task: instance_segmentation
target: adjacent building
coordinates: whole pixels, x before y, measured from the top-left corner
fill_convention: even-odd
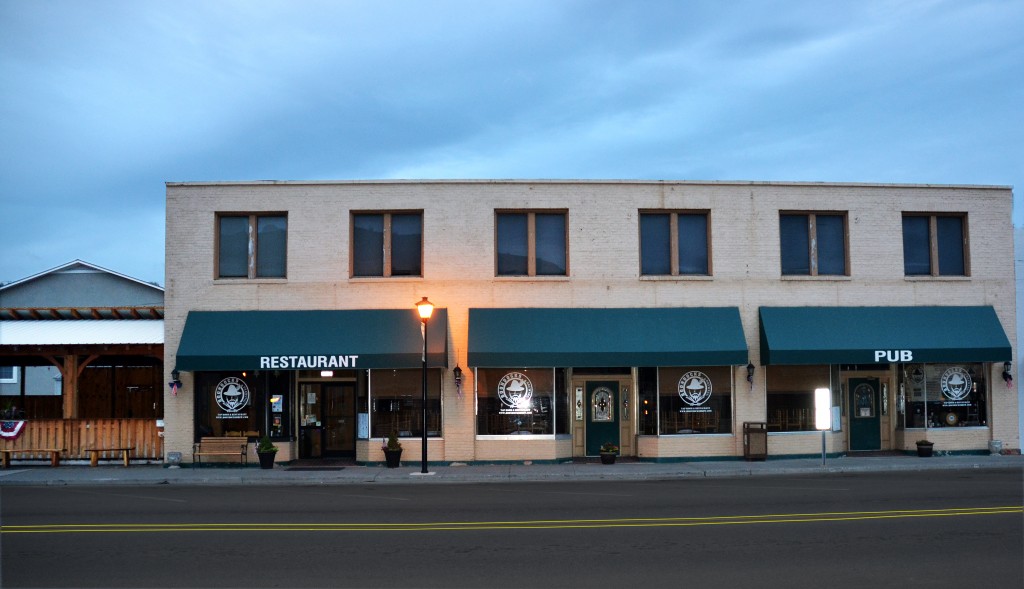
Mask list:
[[[187,459],[200,436],[271,436],[280,448],[278,461],[349,456],[361,463],[383,463],[382,439],[395,431],[406,450],[403,460],[418,460],[425,436],[430,462],[565,461],[597,456],[603,445],[616,445],[623,456],[662,461],[744,456],[744,424],[766,431],[769,456],[820,454],[822,435],[815,427],[815,392],[824,388],[829,410],[827,452],[909,451],[926,438],[941,452],[1019,451],[1017,387],[1012,363],[1016,337],[1012,193],[1010,187],[762,182],[575,181],[188,182],[167,184],[165,380],[182,382],[180,390],[164,390],[166,450]],[[426,297],[436,308],[424,324],[413,305]]]

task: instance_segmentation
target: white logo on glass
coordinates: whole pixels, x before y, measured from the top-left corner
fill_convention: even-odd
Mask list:
[[[527,376],[521,373],[513,372],[504,376],[498,383],[497,393],[499,398],[505,406],[517,412],[528,412],[531,408],[531,403],[533,392],[533,385]]]
[[[964,399],[972,390],[972,380],[970,375],[967,371],[960,367],[951,367],[944,372],[940,380],[940,388],[944,396],[951,400],[956,401]]]
[[[221,381],[217,386],[215,390],[215,397],[217,405],[224,411],[230,413],[235,413],[241,410],[249,403],[250,395],[249,389],[244,381],[236,377],[228,377]]]
[[[692,371],[683,375],[678,382],[678,393],[681,399],[690,406],[702,406],[710,397],[712,393],[712,383],[707,375],[699,371]]]

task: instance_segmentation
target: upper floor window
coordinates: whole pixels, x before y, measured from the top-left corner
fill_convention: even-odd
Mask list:
[[[707,212],[640,212],[640,239],[641,275],[710,275],[709,254],[710,233]]]
[[[423,227],[421,211],[414,212],[401,212],[353,213],[352,218],[352,276],[365,277],[422,276]]]
[[[567,275],[567,237],[565,212],[511,212],[497,211],[496,216],[496,275],[501,276],[524,276]]]
[[[969,272],[967,250],[967,232],[966,215],[958,214],[931,215],[926,214],[905,213],[902,220],[903,229],[904,268],[906,276],[967,276]]]
[[[782,275],[805,275],[810,276],[833,275],[848,275],[847,234],[847,215],[843,213],[796,213],[782,212],[780,216],[780,246]]]
[[[222,214],[218,216],[217,248],[218,252],[216,275],[220,278],[285,278],[286,272],[287,216],[281,213],[240,215],[236,214]]]

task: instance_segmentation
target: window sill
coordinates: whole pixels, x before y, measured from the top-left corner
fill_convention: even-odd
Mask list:
[[[349,282],[415,282],[424,280],[422,276],[391,276],[387,277],[379,276],[360,276],[356,277],[348,277]]]
[[[638,278],[642,281],[650,281],[655,282],[666,281],[670,282],[679,281],[711,281],[715,278],[710,275],[642,275]]]
[[[971,280],[971,276],[932,276],[905,276],[904,279],[909,282],[966,282]]]
[[[228,285],[251,284],[284,284],[288,282],[288,278],[256,278],[252,279],[246,278],[214,278],[214,285]]]
[[[533,281],[540,282],[567,282],[570,280],[569,276],[564,276],[560,275],[558,276],[495,276],[494,280],[497,282],[529,282]]]
[[[845,275],[820,275],[816,276],[794,275],[783,275],[779,278],[784,281],[791,281],[828,282],[837,281],[839,282],[852,281],[852,277]]]

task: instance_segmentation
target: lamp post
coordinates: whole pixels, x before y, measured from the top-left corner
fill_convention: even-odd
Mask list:
[[[822,466],[824,467],[826,463],[826,431],[831,429],[831,392],[829,388],[817,388],[815,391],[815,428],[821,431],[822,443]]]
[[[433,310],[435,306],[424,296],[421,301],[416,304],[422,324],[423,345],[422,364],[422,434],[421,447],[422,451],[421,464],[421,474],[428,474],[427,459],[428,452],[427,441],[427,326]]]

